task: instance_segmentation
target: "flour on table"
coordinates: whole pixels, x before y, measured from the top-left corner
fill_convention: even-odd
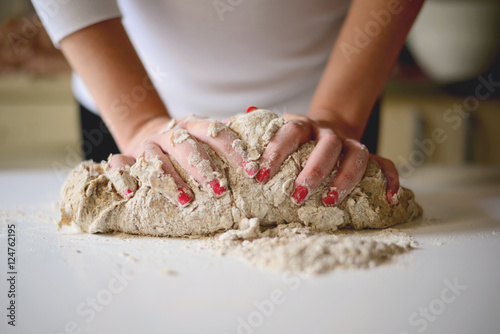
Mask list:
[[[346,233],[314,233],[298,224],[282,224],[261,232],[257,220],[254,218],[247,221],[241,230],[229,230],[218,237],[204,241],[201,248],[207,248],[219,255],[230,255],[241,259],[255,266],[277,271],[303,272],[309,274],[321,274],[335,269],[370,268],[390,260],[396,255],[404,253],[414,248],[418,244],[407,234],[390,228],[379,231],[361,233],[353,231]]]
[[[412,191],[401,186],[396,204],[389,204],[385,196],[386,182],[378,163],[370,160],[363,178],[338,207],[325,207],[321,200],[336,171],[332,172],[316,192],[306,199],[303,205],[297,206],[290,199],[293,182],[304,166],[316,143],[312,141],[303,145],[283,163],[279,172],[264,185],[241,172],[241,168],[235,170],[205,144],[201,143],[222,174],[220,178],[227,181],[228,190],[221,197],[216,197],[193,180],[175,160],[171,159],[175,168],[191,189],[195,199],[183,208],[166,199],[170,189],[168,176],[162,184],[162,178],[154,172],[159,170],[158,161],[138,160],[131,169],[137,188],[133,197],[124,199],[116,189],[106,170],[106,164],[84,161],[75,168],[65,182],[62,190],[60,226],[73,224],[83,232],[92,233],[121,232],[142,235],[172,237],[206,237],[225,233],[213,240],[214,249],[241,257],[255,250],[249,262],[259,265],[270,262],[265,256],[279,253],[279,258],[271,267],[279,269],[308,270],[312,272],[323,272],[337,266],[369,266],[409,248],[394,241],[384,241],[335,235],[331,233],[340,229],[384,228],[409,221],[420,215],[422,210],[416,202]],[[257,162],[270,140],[285,121],[270,111],[260,109],[249,113],[236,116],[226,125],[239,136],[238,142],[233,145],[236,150],[246,148],[249,160]],[[208,134],[215,136],[226,127],[222,124],[214,123]],[[314,264],[320,258],[328,259],[329,263],[324,265]],[[367,257],[365,250],[368,243],[371,250]],[[178,141],[183,133],[179,132]]]

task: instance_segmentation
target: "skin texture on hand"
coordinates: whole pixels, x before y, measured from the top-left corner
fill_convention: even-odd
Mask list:
[[[333,170],[337,163],[342,152],[343,158],[336,175],[323,198],[323,203],[329,206],[338,204],[347,196],[363,177],[369,158],[375,159],[381,166],[388,182],[387,189],[387,198],[390,203],[400,187],[397,171],[394,165],[391,161],[369,153],[366,147],[357,140],[345,137],[340,130],[335,130],[335,124],[322,121],[316,121],[301,115],[286,114],[283,118],[288,122],[278,130],[264,152],[259,162],[261,168],[257,175],[257,182],[265,183],[279,171],[281,165],[291,153],[295,152],[299,146],[311,140],[316,140],[316,145],[303,169],[295,180],[292,195],[292,201],[299,205],[315,192],[320,185]]]
[[[61,49],[74,71],[80,75],[91,94],[97,105],[100,115],[111,132],[119,148],[123,152],[128,150],[129,143],[140,129],[146,129],[145,125],[157,119],[171,119],[153,84],[127,35],[120,19],[112,19],[94,24],[73,33],[61,40]],[[147,87],[145,97],[140,100],[134,100],[122,108],[118,102],[125,97],[129,97],[131,93],[139,87]]]
[[[256,177],[256,182],[265,183],[279,171],[283,162],[303,144],[313,139],[317,142],[306,164],[295,180],[291,200],[295,204],[299,205],[312,195],[333,170],[337,164],[341,155],[343,156],[336,175],[323,195],[323,204],[329,206],[339,205],[350,193],[363,177],[369,158],[376,160],[382,168],[383,172],[387,179],[387,199],[391,203],[399,188],[398,176],[394,164],[388,160],[369,153],[365,146],[353,139],[345,138],[334,131],[334,124],[312,120],[304,116],[288,114],[283,117],[287,121],[274,135],[263,153],[258,165],[249,159],[246,150],[235,150],[231,144],[238,140],[238,136],[222,122],[194,116],[189,116],[177,121],[155,121],[153,125],[147,125],[147,131],[139,132],[137,137],[132,141],[138,144],[125,154],[114,155],[110,157],[107,172],[118,191],[125,199],[133,196],[135,188],[119,189],[119,185],[126,184],[125,179],[130,178],[129,170],[138,158],[151,162],[156,159],[161,162],[162,169],[165,176],[170,176],[175,183],[178,191],[175,198],[169,199],[181,207],[190,203],[193,198],[193,194],[174,168],[170,159],[174,159],[205,189],[217,197],[222,195],[226,190],[226,181],[200,143],[206,143],[220,156],[224,158],[234,169],[243,168],[250,179]],[[192,156],[196,157],[197,163],[193,163]],[[212,134],[213,129],[217,129],[216,135]],[[144,137],[141,134],[153,132]]]
[[[178,121],[165,119],[157,119],[151,124],[145,125],[146,131],[141,131],[132,139],[129,151],[124,154],[112,155],[109,160],[109,174],[117,173],[124,178],[128,177],[130,167],[140,158],[150,162],[156,159],[160,161],[164,174],[170,176],[176,184],[178,191],[177,198],[170,198],[181,206],[186,205],[193,199],[193,195],[188,186],[176,171],[170,159],[175,159],[194,179],[197,183],[217,197],[223,195],[226,190],[227,181],[218,169],[200,143],[204,143],[210,146],[217,154],[225,159],[234,169],[243,168],[249,178],[255,177],[258,167],[256,163],[249,160],[245,150],[235,150],[231,144],[238,139],[237,135],[222,122],[194,116],[188,116]],[[213,125],[219,129],[216,136],[211,136],[210,129]],[[119,192],[128,196],[133,196],[133,189],[129,189]]]
[[[380,95],[406,38],[407,34],[421,7],[423,0],[353,0],[318,86],[309,107],[308,114],[312,119],[328,121],[335,124],[338,130],[341,125],[348,133],[346,137],[358,140],[362,137],[370,112],[375,102]],[[368,43],[362,47],[356,43],[359,31],[364,31],[373,25],[381,27],[376,34],[370,34]],[[390,19],[389,23],[383,26],[374,19],[374,13],[386,13]],[[351,54],[346,51],[350,48],[356,47],[356,52]]]
[[[72,68],[81,76],[96,102],[102,116],[123,154],[112,156],[109,161],[110,173],[122,178],[119,182],[124,198],[133,196],[134,186],[127,187],[128,168],[139,158],[150,161],[158,159],[161,163],[165,175],[169,175],[178,187],[177,201],[181,207],[192,201],[192,194],[173,167],[170,157],[178,162],[202,186],[212,190],[215,196],[220,196],[226,190],[225,181],[199,142],[205,142],[235,168],[242,167],[248,175],[263,183],[276,174],[282,162],[302,144],[310,140],[316,140],[317,144],[308,162],[295,181],[292,201],[299,205],[314,192],[337,163],[341,153],[344,157],[336,175],[323,199],[324,205],[336,205],[345,198],[362,177],[369,157],[376,160],[382,167],[387,180],[387,199],[392,202],[399,187],[398,175],[393,163],[376,155],[370,155],[365,146],[359,142],[369,116],[369,111],[380,93],[403,44],[407,33],[419,10],[423,0],[400,0],[401,10],[391,16],[391,23],[380,29],[367,46],[351,57],[346,57],[341,46],[353,43],[357,29],[362,28],[374,19],[371,13],[386,10],[390,0],[353,0],[352,4],[312,101],[307,116],[285,115],[287,122],[274,136],[260,161],[261,168],[249,160],[244,150],[237,150],[231,147],[236,135],[218,123],[221,133],[217,136],[210,136],[208,130],[213,121],[194,117],[186,117],[174,125],[154,86],[148,93],[145,99],[131,105],[125,114],[117,111],[113,104],[119,97],[128,94],[139,85],[152,84],[119,19],[114,19],[96,23],[64,38],[61,42],[61,47]]]
[[[375,159],[381,166],[387,181],[386,194],[390,204],[397,200],[396,195],[399,188],[399,182],[397,170],[391,161],[369,153],[359,141],[364,131],[370,111],[381,92],[404,42],[407,34],[421,7],[423,0],[353,0],[346,19],[343,25],[313,98],[307,115],[310,120],[302,123],[308,123],[311,130],[307,131],[312,139],[316,139],[323,149],[316,149],[304,169],[295,182],[295,200],[300,203],[318,183],[326,171],[331,168],[332,161],[337,162],[340,146],[344,154],[339,170],[323,200],[325,205],[336,205],[349,193],[362,176],[369,158]],[[355,40],[359,31],[366,28],[370,24],[379,24],[380,28],[376,34],[371,34],[369,43],[352,54],[346,53],[346,46],[356,46]],[[378,14],[383,13],[391,20],[382,26],[374,18],[373,13]]]

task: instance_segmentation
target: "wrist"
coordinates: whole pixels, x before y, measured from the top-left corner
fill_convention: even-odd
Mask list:
[[[129,153],[136,147],[140,145],[143,141],[152,136],[156,134],[160,131],[171,121],[171,117],[167,115],[158,116],[152,117],[148,119],[142,119],[141,122],[135,123],[133,129],[130,133],[132,134],[127,138],[126,138],[120,146],[120,150],[125,154]]]
[[[349,138],[357,140],[360,140],[363,134],[364,129],[365,125],[362,121],[356,122],[350,122],[339,112],[333,110],[325,109],[311,109],[306,115],[311,119],[321,123],[326,123],[335,129],[338,134],[344,138]]]

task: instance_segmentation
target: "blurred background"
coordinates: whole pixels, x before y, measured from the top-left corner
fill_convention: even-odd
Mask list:
[[[427,0],[400,56],[383,96],[378,153],[393,160],[404,177],[415,169],[428,164],[452,166],[470,164],[500,166],[500,28],[500,2],[496,0]],[[77,105],[71,92],[69,67],[60,53],[54,48],[32,8],[29,0],[0,0],[0,169],[13,169],[43,167],[56,168],[73,166],[81,160],[81,143]]]

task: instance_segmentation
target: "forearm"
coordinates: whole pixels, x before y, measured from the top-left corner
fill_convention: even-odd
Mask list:
[[[139,129],[152,120],[159,118],[169,118],[168,113],[162,101],[153,86],[119,19],[112,19],[95,24],[74,33],[64,38],[60,44],[63,52],[73,69],[80,75],[90,91],[98,107],[100,114],[109,128],[121,151],[126,151],[132,139]],[[131,98],[131,94],[138,89],[146,93],[135,99]]]
[[[408,32],[424,0],[353,0],[351,7],[311,103],[308,115],[313,118],[342,124],[347,136],[359,140],[363,134],[371,109],[382,90],[400,50],[404,43]],[[385,10],[390,18],[389,23],[384,26],[377,21],[372,13],[378,13]],[[359,40],[359,34],[365,34],[370,41],[363,43]],[[368,34],[364,31],[369,28]]]

